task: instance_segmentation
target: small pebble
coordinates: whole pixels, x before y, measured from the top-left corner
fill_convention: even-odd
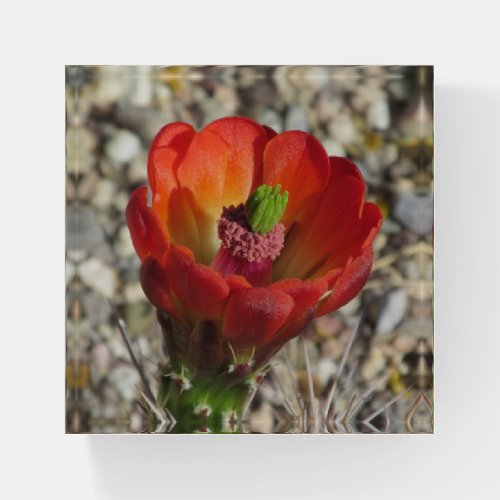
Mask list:
[[[417,344],[416,339],[410,335],[406,334],[402,334],[398,333],[394,340],[394,347],[399,351],[404,353],[409,352],[414,349]]]
[[[384,355],[382,351],[379,347],[373,347],[370,352],[368,359],[364,362],[361,368],[361,374],[365,380],[373,380],[376,375],[383,370],[386,365],[386,360]]]
[[[127,225],[123,225],[119,230],[117,238],[115,245],[115,250],[119,256],[124,257],[129,257],[135,255],[135,251],[130,235]]]
[[[395,216],[407,227],[412,231],[421,236],[425,235],[431,231],[433,226],[433,193],[423,196],[419,196],[412,193],[400,192],[397,199],[395,209]]]
[[[272,433],[274,425],[274,419],[272,406],[267,402],[263,402],[258,410],[254,411],[250,414],[249,423],[249,427],[251,432],[258,433]]]
[[[262,124],[268,126],[274,130],[279,133],[283,132],[283,121],[279,114],[275,111],[268,109],[264,109],[259,115],[258,121]]]
[[[83,251],[88,250],[104,241],[104,232],[98,220],[94,210],[91,207],[83,205],[69,206],[66,211],[66,242],[68,249],[72,250]]]
[[[321,388],[325,388],[330,379],[337,373],[337,364],[331,359],[320,359],[315,368],[315,374]]]
[[[104,210],[108,208],[112,203],[116,184],[112,180],[108,179],[102,179],[97,183],[94,195],[92,196],[91,203],[100,210]]]
[[[349,302],[338,310],[340,314],[342,314],[343,317],[350,316],[357,312],[361,304],[361,302],[359,296],[358,296],[354,298]]]
[[[359,139],[359,134],[350,116],[346,114],[339,114],[330,121],[328,125],[328,132],[331,138],[338,142],[342,144],[347,144],[357,142]]]
[[[367,113],[367,123],[375,129],[380,130],[385,130],[389,128],[390,124],[390,113],[388,103],[385,99],[373,102],[368,108]]]
[[[131,401],[135,400],[137,393],[136,385],[140,384],[140,378],[137,370],[133,367],[125,365],[120,365],[111,370],[108,377],[109,382],[116,388],[120,396],[126,401]]]
[[[140,283],[139,282],[135,283],[131,283],[126,285],[124,290],[124,294],[125,300],[129,303],[134,303],[141,302],[145,301],[145,296]]]
[[[299,106],[291,106],[288,111],[285,122],[285,130],[299,130],[308,131],[309,129],[308,121],[305,112],[303,108]]]
[[[376,334],[384,334],[393,331],[395,328],[402,320],[405,316],[408,304],[407,294],[406,289],[402,288],[400,289],[396,289],[387,296],[386,303],[381,312],[377,321],[375,330]]]
[[[330,156],[338,156],[345,157],[346,153],[344,148],[341,143],[329,138],[328,138],[324,140],[323,139],[322,144],[326,151],[329,157]]]
[[[127,173],[129,182],[133,184],[137,183],[138,184],[146,183],[148,179],[147,178],[147,154],[143,151],[136,156],[131,162]]]
[[[124,129],[120,129],[115,132],[105,145],[105,150],[106,154],[110,160],[116,163],[121,164],[127,163],[133,160],[139,153],[141,148],[141,144],[139,139],[135,134],[128,130]]]
[[[111,355],[108,346],[104,343],[99,343],[93,347],[91,354],[93,360],[98,371],[97,375],[101,378],[107,374],[111,363]]]
[[[116,275],[114,269],[105,265],[99,260],[96,258],[91,258],[79,265],[79,274],[83,282],[91,288],[105,297],[113,297],[116,286]]]
[[[346,345],[340,339],[334,338],[330,338],[332,339],[325,340],[322,344],[321,348],[322,356],[334,360],[338,360],[341,356]]]
[[[331,315],[325,315],[319,317],[315,320],[313,325],[316,332],[320,337],[330,338],[336,335],[341,331],[343,327],[343,323],[341,319],[337,316]]]

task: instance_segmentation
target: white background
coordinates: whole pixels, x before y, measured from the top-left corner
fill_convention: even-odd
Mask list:
[[[163,498],[294,499],[500,499],[499,466],[500,450],[500,254],[499,235],[500,153],[500,89],[498,17],[488,2],[369,1],[319,2],[226,1],[184,2],[78,2],[5,2],[0,15],[1,69],[0,244],[1,260],[0,365],[1,499],[141,499]],[[65,436],[64,423],[64,64],[435,64],[436,100],[436,218],[435,222],[436,270],[436,431],[434,436]]]

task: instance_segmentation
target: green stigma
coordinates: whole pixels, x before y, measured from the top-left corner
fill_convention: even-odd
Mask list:
[[[280,220],[286,208],[288,200],[288,190],[280,195],[281,185],[277,184],[274,188],[272,186],[264,185],[259,186],[249,197],[245,205],[245,214],[247,221],[251,227],[252,231],[261,234],[269,232]]]

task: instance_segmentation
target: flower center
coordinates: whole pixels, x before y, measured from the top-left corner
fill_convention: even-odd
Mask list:
[[[267,232],[263,234],[253,232],[251,227],[247,221],[245,215],[245,206],[241,204],[237,206],[224,207],[221,218],[218,222],[218,234],[223,246],[234,256],[239,258],[244,259],[248,262],[254,262],[259,263],[266,259],[275,260],[279,254],[283,246],[284,240],[284,228],[283,224],[277,224]]]
[[[224,275],[232,274],[243,275],[253,286],[262,286],[271,283],[272,263],[278,256],[284,244],[285,226],[278,222],[285,210],[289,193],[279,194],[280,184],[273,188],[269,186],[262,185],[250,196],[246,203],[235,206],[224,207],[218,225],[218,235],[221,241],[221,246],[211,266]]]

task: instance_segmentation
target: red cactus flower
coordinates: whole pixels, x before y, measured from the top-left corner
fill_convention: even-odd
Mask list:
[[[135,248],[142,262],[141,283],[148,298],[159,310],[169,315],[192,343],[201,330],[209,332],[211,345],[225,343],[237,350],[250,349],[268,353],[299,333],[313,317],[336,310],[357,295],[367,280],[373,261],[372,242],[381,224],[382,218],[377,205],[365,202],[365,184],[356,166],[345,158],[329,157],[322,146],[313,136],[301,131],[290,131],[279,134],[246,118],[235,117],[215,120],[198,133],[187,123],[173,123],[165,126],[154,139],[149,152],[148,169],[151,197],[146,186],[137,188],[132,194],[126,212],[127,221]],[[254,210],[259,223],[251,224],[248,209]],[[267,185],[256,194],[256,188]]]

